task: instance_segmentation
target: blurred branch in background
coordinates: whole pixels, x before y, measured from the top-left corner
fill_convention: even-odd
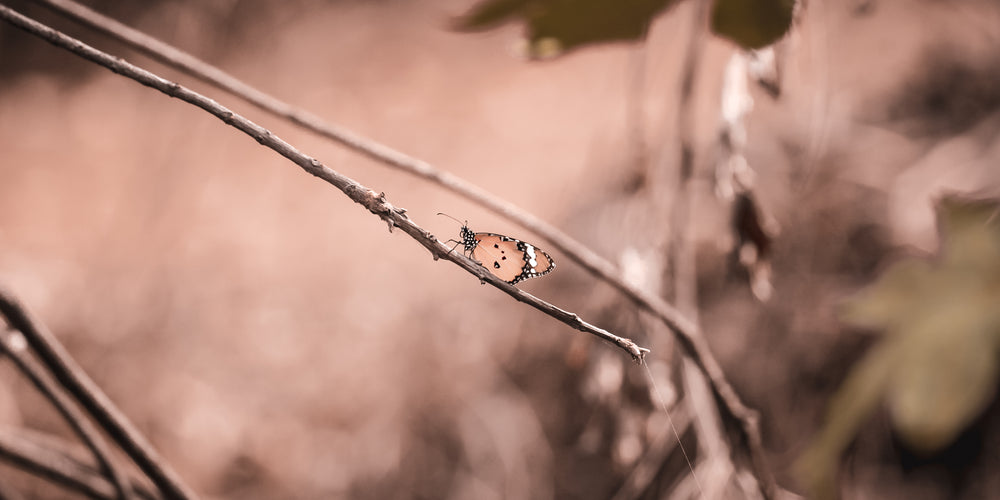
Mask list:
[[[0,311],[9,327],[20,332],[25,341],[46,368],[101,427],[135,462],[168,499],[189,499],[197,497],[182,481],[169,465],[157,453],[141,434],[79,366],[66,350],[43,324],[35,319],[10,291],[0,287]],[[71,405],[55,396],[60,391],[48,383],[17,354],[20,348],[6,334],[3,341],[5,351],[30,377],[39,379],[35,384],[59,407],[65,406],[66,418],[83,435],[92,435],[87,440],[102,466],[106,468],[118,490],[126,497],[131,490],[122,473],[112,466],[108,452],[97,445],[99,441],[89,429],[82,416],[71,410]],[[5,15],[9,9],[0,5],[0,15]]]

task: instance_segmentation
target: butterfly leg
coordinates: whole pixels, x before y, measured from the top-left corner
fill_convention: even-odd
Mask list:
[[[445,244],[454,242],[456,244],[451,247],[451,248],[448,253],[450,254],[456,249],[458,245],[462,244],[462,242],[458,240],[452,239],[446,240],[448,241],[442,242]]]

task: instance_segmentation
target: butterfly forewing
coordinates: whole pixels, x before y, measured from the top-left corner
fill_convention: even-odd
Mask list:
[[[472,256],[499,278],[512,284],[527,279],[543,275],[554,269],[555,265],[550,256],[532,245],[516,239],[493,233],[474,233],[475,244],[472,249]]]

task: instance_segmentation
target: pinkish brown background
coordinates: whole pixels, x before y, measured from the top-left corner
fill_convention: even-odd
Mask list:
[[[613,495],[634,462],[650,413],[621,392],[643,374],[618,351],[517,303],[387,227],[337,191],[217,119],[3,25],[0,29],[0,279],[34,309],[93,377],[195,489],[208,498],[603,498]],[[765,445],[782,485],[799,492],[788,469],[818,427],[826,399],[871,338],[838,325],[836,303],[875,278],[896,250],[933,252],[937,246],[931,202],[946,191],[996,191],[1000,184],[997,110],[1000,106],[1000,9],[993,1],[810,2],[789,43],[781,97],[774,100],[755,87],[747,153],[763,205],[782,229],[775,243],[775,296],[765,305],[753,300],[744,282],[727,271],[728,207],[713,196],[712,177],[722,70],[735,46],[715,38],[705,45],[693,103],[696,150],[695,213],[702,323],[707,337],[744,401],[762,412]],[[558,226],[613,261],[671,231],[667,219],[630,196],[625,187],[637,170],[638,143],[650,160],[675,169],[679,72],[691,25],[691,6],[684,3],[657,18],[645,46],[621,43],[586,47],[553,61],[529,62],[518,57],[519,25],[476,34],[450,32],[449,20],[471,7],[471,1],[216,1],[204,2],[94,2],[95,8],[206,60],[266,92],[468,180]],[[36,7],[16,2],[18,8],[117,55],[206,94],[259,123],[303,151],[386,196],[441,239],[457,237],[459,225],[435,212],[469,220],[470,227],[536,241],[538,237],[444,190],[358,156]],[[677,361],[663,332],[644,329],[636,310],[556,252],[559,268],[520,287],[654,349],[653,361],[663,367]],[[917,483],[863,449],[850,488],[857,498],[948,498],[950,490],[934,481]],[[62,421],[5,362],[0,368],[0,424],[70,435]],[[0,480],[24,485],[40,499],[66,494],[0,463]],[[949,64],[971,69],[949,81]],[[629,118],[629,105],[641,108],[640,120]]]

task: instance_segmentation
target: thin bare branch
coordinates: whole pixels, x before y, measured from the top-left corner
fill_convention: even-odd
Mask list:
[[[300,166],[307,172],[335,186],[351,199],[382,219],[392,228],[397,226],[430,251],[435,259],[442,258],[452,261],[479,278],[481,282],[488,282],[519,301],[529,305],[578,330],[592,334],[621,348],[636,360],[640,360],[648,350],[640,347],[632,340],[612,334],[585,321],[574,313],[560,309],[499,279],[482,266],[448,247],[429,233],[408,219],[404,209],[394,207],[386,199],[384,193],[380,194],[329,168],[319,161],[304,154],[269,131],[200,94],[96,49],[26,17],[8,8],[0,6],[0,18],[53,44],[59,46],[133,80],[201,108]]]
[[[30,356],[23,355],[25,344],[18,345],[21,336],[13,331],[0,328],[0,353],[6,354],[39,391],[57,410],[89,449],[103,470],[111,479],[118,497],[125,499],[130,498],[130,490],[127,485],[128,478],[115,463],[107,446],[95,427],[60,388]]]
[[[31,437],[32,433],[0,427],[0,457],[29,473],[48,479],[59,485],[98,500],[110,500],[119,498],[115,486],[104,478],[100,472],[79,460],[67,445],[56,445],[57,438],[50,436],[42,436],[46,439],[38,439]],[[130,491],[133,496],[149,500],[155,500],[159,498],[137,482],[132,482]]]
[[[49,330],[32,316],[13,294],[0,286],[0,311],[6,318],[9,326],[20,331],[39,359],[55,377],[89,413],[117,444],[121,447],[164,494],[169,499],[192,499],[197,497],[136,429],[131,423],[79,366]],[[7,20],[9,15],[23,17],[0,4],[0,16]]]
[[[637,297],[643,292],[626,284],[613,264],[599,257],[585,246],[538,218],[472,184],[447,172],[435,168],[426,162],[415,158],[325,121],[314,115],[264,93],[215,67],[169,45],[70,0],[35,0],[35,1],[118,40],[168,65],[209,83],[266,111],[343,145],[363,155],[382,163],[433,182],[535,232],[557,249],[592,273],[600,277],[629,296]],[[655,303],[656,297],[647,297],[645,301],[640,300],[640,306],[659,309],[660,315],[673,329],[683,328],[685,321],[666,302]],[[576,324],[576,319],[562,315]],[[329,179],[325,179],[341,188]]]

